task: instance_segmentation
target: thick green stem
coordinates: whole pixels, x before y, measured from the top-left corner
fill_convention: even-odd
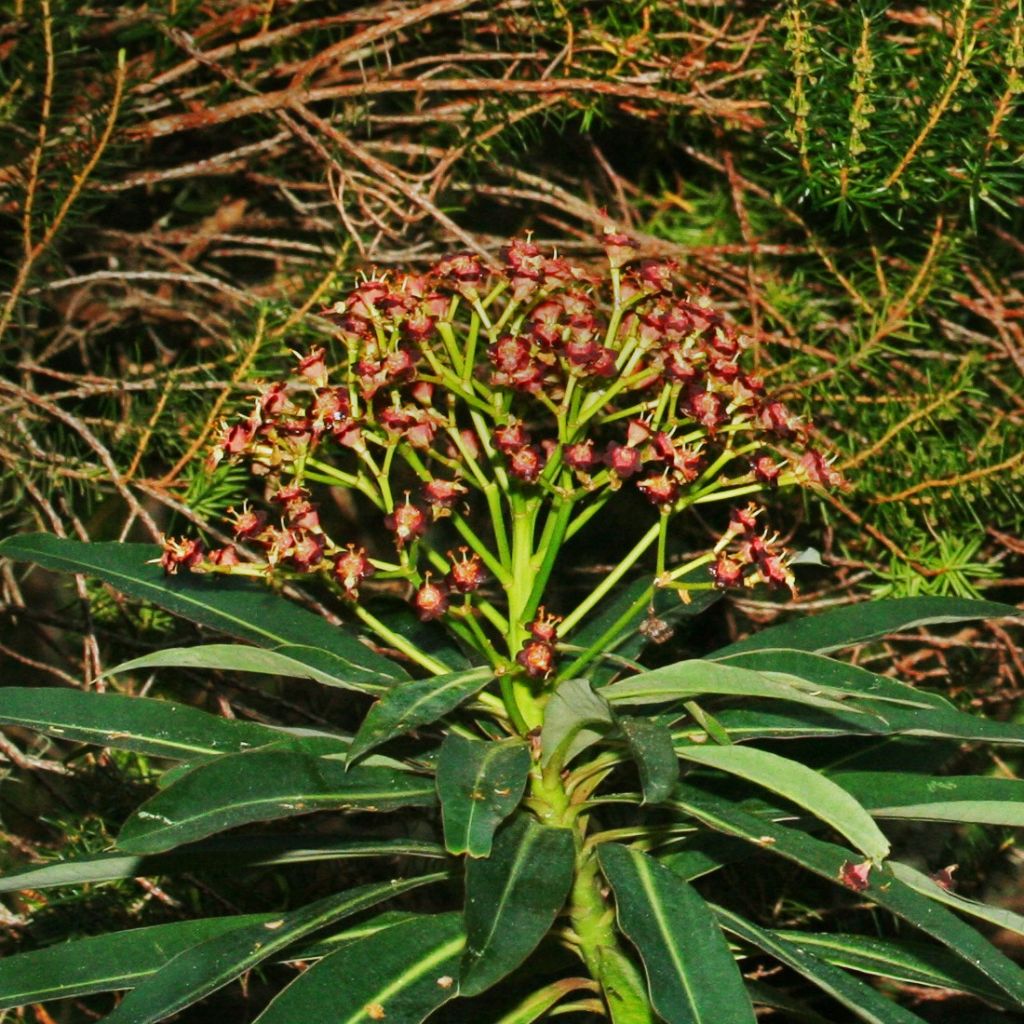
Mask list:
[[[614,911],[607,898],[600,874],[595,849],[586,843],[586,818],[578,816],[579,807],[570,801],[557,765],[551,763],[546,769],[536,766],[531,776],[531,805],[543,822],[553,827],[567,827],[573,830],[576,850],[573,881],[569,898],[569,914],[574,944],[593,979],[599,983],[611,1020],[617,1024],[649,1024],[652,1020],[642,979],[622,949],[615,926]]]

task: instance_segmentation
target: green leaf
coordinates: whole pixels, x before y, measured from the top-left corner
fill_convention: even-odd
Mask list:
[[[162,649],[120,664],[108,671],[105,675],[114,675],[136,670],[162,667],[204,669],[265,674],[296,678],[311,679],[324,685],[362,692],[387,693],[386,687],[361,683],[352,683],[338,674],[338,670],[324,671],[313,663],[318,659],[307,660],[311,649],[292,645],[284,645],[271,649],[235,644],[206,644],[195,646]]]
[[[887,866],[894,876],[917,893],[995,926],[1024,936],[1024,916],[1004,907],[992,906],[968,899],[939,885],[929,876],[908,865],[891,860]]]
[[[693,618],[722,598],[722,590],[695,591],[689,604],[684,604],[678,600],[674,591],[652,589],[652,580],[648,577],[636,580],[621,589],[617,588],[613,596],[600,604],[596,613],[587,617],[583,626],[569,634],[573,647],[586,649],[599,642],[612,627],[618,624],[617,630],[600,645],[602,653],[616,655],[620,658],[637,659],[651,641],[639,628],[648,615],[650,606],[658,618],[671,626],[683,618]],[[586,672],[594,688],[601,688],[621,670],[619,665],[607,660],[599,660]],[[698,570],[682,580],[706,579],[706,570]]]
[[[436,781],[442,812],[445,845],[449,853],[456,855],[466,853],[475,858],[490,856],[495,831],[501,822],[512,813],[519,804],[526,786],[531,763],[529,748],[524,742],[513,739],[497,742],[485,742],[450,733],[442,744],[438,761]]]
[[[262,725],[218,717],[189,706],[161,700],[47,687],[5,687],[0,690],[0,724],[24,727],[58,738],[129,750],[146,755],[179,760],[239,752],[280,740],[284,733]]]
[[[841,967],[915,985],[922,985],[971,993],[998,1004],[1005,1004],[1005,997],[987,978],[941,948],[926,943],[886,940],[874,936],[783,931],[775,930],[773,934],[788,944],[803,948],[818,957]]]
[[[256,1020],[255,1024],[301,1024],[324,1021],[327,1013],[331,1024],[418,1024],[457,993],[458,963],[465,942],[460,915],[452,913],[417,917],[352,942],[312,966],[287,987]]]
[[[430,805],[436,801],[433,779],[379,767],[359,767],[347,770],[341,762],[292,751],[257,751],[247,754],[229,755],[200,766],[147,801],[128,818],[117,841],[120,848],[129,853],[158,853],[239,825],[325,810],[359,809],[384,811],[401,807]]]
[[[921,1018],[881,995],[875,989],[806,951],[801,943],[785,941],[775,933],[762,929],[725,908],[713,905],[714,912],[723,928],[801,974],[819,988],[826,992],[868,1024],[924,1024]]]
[[[972,740],[1015,745],[1024,744],[1024,727],[1011,723],[989,721],[979,716],[954,710],[914,709],[890,705],[872,715],[854,714],[847,709],[825,711],[809,707],[796,708],[792,706],[766,702],[756,709],[731,708],[720,711],[715,715],[734,741],[766,737],[793,738],[846,735],[901,735]],[[692,729],[676,730],[675,735],[696,743],[704,740],[703,730]]]
[[[978,933],[940,905],[902,882],[895,874],[880,870],[869,873],[868,888],[858,895],[894,913],[932,937],[985,974],[1020,1006],[1024,1006],[1024,972]],[[744,839],[762,849],[768,849],[835,883],[841,883],[845,867],[854,859],[848,850],[812,837],[802,832],[747,813],[731,804],[681,783],[676,789],[675,801],[680,808],[709,827]]]
[[[467,861],[465,877],[466,901],[464,913],[467,937],[467,945],[460,972],[460,994],[468,996],[477,995],[495,984],[522,963],[546,934],[564,903],[573,879],[574,843],[572,830],[544,827],[524,813],[505,825],[496,835],[491,857]]]
[[[269,921],[246,925],[233,931],[213,937],[182,952],[131,992],[105,1020],[111,1024],[153,1024],[197,1002],[308,934],[400,894],[447,877],[443,872],[418,878],[374,884],[324,898],[297,910],[282,914]]]
[[[617,720],[629,746],[631,754],[638,767],[644,803],[654,804],[662,802],[670,796],[679,777],[679,767],[670,731],[664,724],[651,720],[624,716]]]
[[[352,742],[348,755],[348,762],[352,763],[361,755],[393,738],[419,726],[431,723],[452,711],[488,684],[495,676],[489,666],[400,684],[385,694],[371,707]]]
[[[732,863],[749,858],[752,854],[749,844],[733,837],[701,829],[681,846],[654,855],[658,862],[686,881],[692,881],[716,871]]]
[[[139,928],[64,942],[40,950],[0,958],[0,1008],[19,1006],[49,1000],[131,988],[163,966],[180,952],[206,940],[248,925],[263,923],[274,918],[270,913],[204,919]]]
[[[563,765],[599,739],[603,732],[615,724],[614,716],[603,695],[596,694],[587,678],[568,679],[560,684],[549,699],[544,712],[544,720],[541,737],[542,763],[546,765],[556,754]]]
[[[547,1016],[548,1011],[570,993],[581,989],[593,991],[596,985],[590,978],[571,977],[557,980],[529,994],[514,1008],[493,1023],[496,1024],[530,1024]]]
[[[741,652],[773,648],[785,648],[822,653],[847,647],[893,633],[924,625],[1006,617],[1019,617],[1022,612],[1010,605],[980,600],[945,597],[915,597],[867,602],[832,610],[815,616],[802,617],[794,621],[771,627],[717,651],[715,657],[720,658]]]
[[[647,976],[653,1009],[669,1024],[751,1024],[756,1019],[742,977],[725,940],[705,901],[693,887],[647,856],[617,844],[603,844],[598,851],[599,865],[614,890],[618,925],[639,951]]]
[[[613,704],[642,705],[685,700],[705,694],[716,694],[788,700],[820,708],[853,712],[849,706],[816,694],[823,693],[835,694],[844,700],[848,695],[842,691],[829,689],[794,676],[784,676],[778,673],[767,674],[712,661],[688,660],[636,675],[601,688],[601,695]]]
[[[1016,827],[1024,827],[1024,781],[1012,779],[959,776],[930,777],[898,772],[835,772],[829,777],[878,817],[939,821],[968,822]]]
[[[0,543],[0,556],[36,563],[47,569],[95,576],[130,597],[146,600],[174,614],[260,646],[276,648],[345,684],[370,692],[382,692],[395,681],[409,677],[400,665],[378,654],[349,633],[262,586],[245,581],[182,573],[169,577],[153,561],[162,555],[157,545],[113,543],[84,543],[40,533],[10,537]]]
[[[892,679],[823,655],[808,652],[773,648],[737,654],[721,658],[722,663],[769,673],[775,672],[798,677],[834,690],[841,690],[859,698],[946,710],[952,709],[953,705],[943,697],[920,690]],[[886,709],[879,709],[879,713],[884,714]]]
[[[889,843],[867,811],[847,792],[828,778],[800,763],[767,751],[734,745],[713,747],[688,746],[679,748],[679,756],[702,765],[744,778],[790,800],[836,830],[873,861],[880,863],[889,853]]]
[[[120,879],[175,874],[182,872],[201,874],[224,872],[236,873],[250,869],[326,860],[405,856],[439,859],[445,856],[445,850],[436,844],[420,840],[402,839],[341,840],[311,836],[305,837],[279,836],[220,837],[181,847],[169,853],[150,856],[127,856],[115,853],[58,862],[30,868],[0,877],[0,893],[5,892],[102,882]]]

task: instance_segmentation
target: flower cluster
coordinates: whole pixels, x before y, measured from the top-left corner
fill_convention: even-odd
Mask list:
[[[615,490],[632,491],[654,506],[661,536],[669,519],[689,506],[788,484],[841,485],[841,476],[810,443],[810,430],[743,362],[748,342],[706,296],[681,294],[672,262],[640,258],[628,237],[611,232],[604,237],[608,268],[600,274],[517,239],[504,248],[498,271],[467,252],[446,257],[425,274],[370,277],[321,313],[335,331],[333,343],[298,354],[292,379],[265,384],[245,416],[224,426],[211,461],[245,459],[268,483],[268,512],[244,508],[231,519],[235,537],[261,556],[258,572],[319,574],[344,598],[356,604],[365,579],[401,580],[420,619],[461,622],[481,646],[487,629],[505,634],[508,659],[533,679],[554,671],[557,619],[538,610],[560,543],[584,525]],[[708,560],[708,586],[793,584],[784,555],[743,510]],[[310,496],[312,484],[346,487],[374,507],[391,544],[373,555],[357,544],[332,541]],[[255,573],[231,547],[207,554],[194,541],[171,540],[164,555],[165,569]],[[657,566],[660,583],[682,586],[680,572]]]

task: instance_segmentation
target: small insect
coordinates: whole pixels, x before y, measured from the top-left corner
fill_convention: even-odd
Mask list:
[[[640,633],[655,644],[663,644],[673,637],[675,630],[668,622],[657,617],[649,610],[648,617],[639,626]]]

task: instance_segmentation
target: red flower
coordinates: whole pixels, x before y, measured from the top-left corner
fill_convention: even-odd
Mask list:
[[[479,589],[486,577],[481,560],[477,554],[467,557],[468,548],[460,547],[460,559],[455,558],[452,552],[448,552],[451,567],[446,577],[446,581],[452,588],[460,593],[469,593]]]
[[[232,518],[229,522],[233,529],[235,537],[239,539],[247,539],[256,537],[265,529],[268,519],[267,513],[260,511],[253,511],[243,506],[242,512],[236,513],[231,509]]]
[[[235,547],[231,545],[209,552],[206,561],[212,565],[229,567],[241,564],[241,560]]]
[[[743,564],[723,553],[711,568],[711,573],[715,586],[720,589],[724,589],[741,585],[743,581]]]
[[[769,454],[761,454],[751,460],[751,468],[755,478],[760,482],[775,486],[781,472],[782,466],[775,463],[774,459]]]
[[[635,243],[627,234],[606,230],[602,240],[609,263],[612,269],[619,269],[636,255]]]
[[[327,379],[327,370],[324,347],[316,346],[306,356],[300,357],[297,368],[299,374],[322,385],[326,385]]]
[[[202,562],[204,557],[204,547],[200,541],[193,539],[185,538],[178,540],[171,538],[165,538],[163,542],[164,548],[160,563],[166,574],[176,574],[180,566],[190,571]]]
[[[572,468],[581,472],[588,472],[595,466],[597,459],[594,450],[594,444],[592,439],[587,439],[582,442],[563,447],[563,458],[566,464]]]
[[[296,532],[293,536],[293,541],[287,559],[301,571],[308,571],[322,561],[325,545],[323,534],[304,530]]]
[[[533,639],[549,644],[553,644],[557,638],[557,624],[563,620],[561,616],[547,613],[542,605],[538,610],[534,620],[527,626]]]
[[[527,446],[530,442],[530,435],[519,421],[510,420],[507,425],[495,429],[493,435],[496,446],[500,451],[507,455]]]
[[[555,654],[553,646],[549,643],[537,640],[532,640],[527,642],[519,652],[516,659],[530,677],[536,679],[547,678],[553,672],[555,660]]]
[[[332,570],[334,576],[337,581],[344,589],[348,598],[355,600],[358,595],[358,587],[361,582],[374,574],[375,569],[366,557],[366,552],[364,548],[356,549],[355,545],[350,543],[347,547],[347,551],[335,558]]]
[[[637,482],[637,486],[647,499],[658,506],[671,506],[679,496],[679,486],[676,480],[667,474],[659,476],[653,476]]]
[[[417,591],[414,597],[414,604],[417,614],[421,621],[429,621],[437,619],[444,615],[448,608],[449,602],[447,587],[430,583],[430,575],[429,571],[426,575],[426,581]]]
[[[844,886],[858,893],[866,890],[870,886],[869,877],[872,864],[870,860],[855,864],[849,862],[844,862],[840,869],[838,877]]]
[[[384,521],[385,527],[395,533],[396,544],[399,549],[403,548],[407,542],[414,540],[425,532],[427,520],[423,511],[409,501],[407,496],[406,502],[402,505],[395,508],[394,512],[386,517]]]
[[[604,462],[619,479],[627,479],[635,474],[640,469],[642,461],[641,454],[638,450],[615,442],[609,442],[604,457]]]
[[[515,477],[528,483],[536,482],[544,466],[544,459],[539,448],[533,445],[529,445],[511,452],[508,457],[509,472]]]
[[[459,482],[440,479],[435,479],[426,484],[423,489],[426,500],[432,507],[436,518],[439,511],[451,509],[462,495],[467,494],[467,488]]]

